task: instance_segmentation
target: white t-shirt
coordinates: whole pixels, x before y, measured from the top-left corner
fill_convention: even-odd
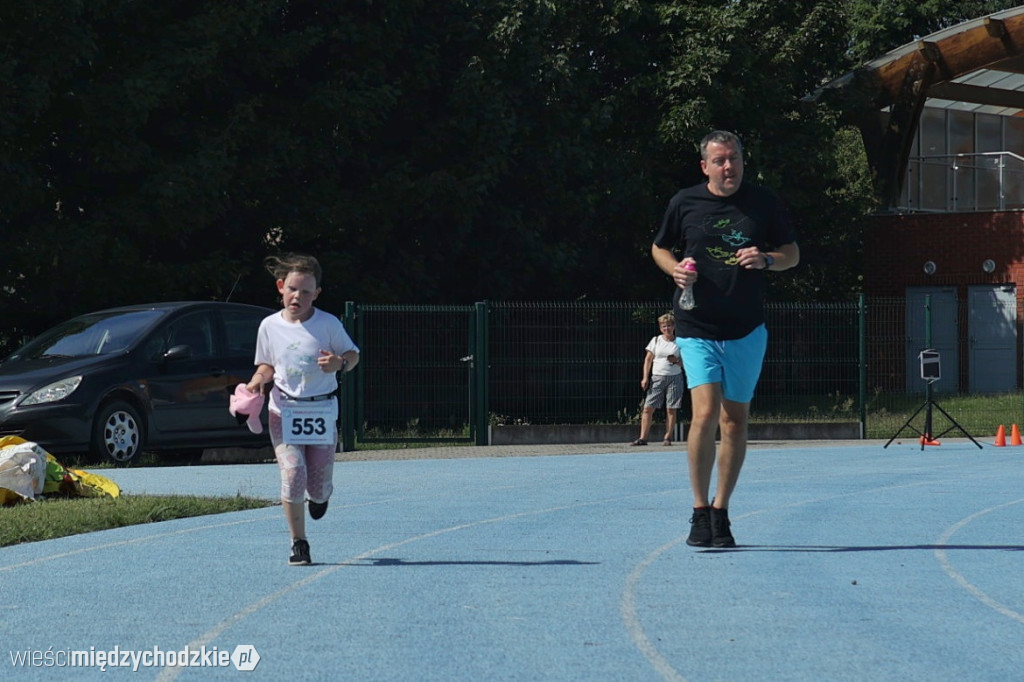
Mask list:
[[[255,360],[256,365],[264,363],[274,366],[274,384],[277,389],[292,397],[310,397],[334,393],[338,387],[336,373],[323,371],[317,363],[321,350],[328,350],[338,355],[350,350],[359,351],[339,319],[333,315],[314,308],[314,314],[304,322],[287,322],[280,311],[267,317],[261,322],[258,333]],[[276,398],[277,391],[272,391],[269,409],[281,413]]]
[[[646,349],[654,355],[652,370],[652,375],[676,375],[681,374],[682,370],[680,364],[673,364],[668,361],[669,356],[676,356],[677,360],[679,359],[680,351],[675,341],[668,341],[661,334],[652,338]]]

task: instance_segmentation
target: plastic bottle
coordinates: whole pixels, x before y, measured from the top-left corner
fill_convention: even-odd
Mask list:
[[[682,310],[692,310],[695,306],[695,301],[693,291],[693,285],[691,284],[682,290],[679,300],[679,305]],[[698,270],[692,261],[687,261],[683,266],[685,270],[694,271]]]

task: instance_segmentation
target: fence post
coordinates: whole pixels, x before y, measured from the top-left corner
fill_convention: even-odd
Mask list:
[[[489,368],[490,364],[489,353],[489,306],[486,301],[475,303],[476,336],[473,351],[475,368],[474,373],[476,401],[474,408],[476,439],[476,445],[490,445],[489,422]]]
[[[859,367],[859,375],[858,379],[859,389],[859,409],[860,435],[861,439],[866,439],[866,432],[867,372],[866,331],[866,303],[864,293],[859,293],[858,298],[858,319],[859,337],[858,341],[859,353],[858,363]]]
[[[355,405],[357,373],[362,371],[358,364],[351,373],[341,373],[341,386],[343,399],[342,403],[343,413],[341,438],[342,446],[342,452],[349,452],[355,450],[355,434],[356,416]],[[346,301],[343,323],[347,332],[354,338],[358,336],[355,329],[356,321],[356,304],[352,301]]]

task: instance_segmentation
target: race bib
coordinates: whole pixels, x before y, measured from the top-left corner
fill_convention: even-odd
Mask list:
[[[290,402],[281,406],[282,429],[283,443],[297,445],[331,445],[337,443],[336,428],[338,413],[338,403],[334,399],[314,402]]]

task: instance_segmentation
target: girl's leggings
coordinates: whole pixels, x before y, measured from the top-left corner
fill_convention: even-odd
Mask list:
[[[269,431],[276,458],[281,474],[281,499],[287,502],[301,503],[307,495],[311,501],[321,503],[327,501],[333,492],[333,469],[336,445],[291,445],[283,443],[281,416],[271,411],[269,415]]]

